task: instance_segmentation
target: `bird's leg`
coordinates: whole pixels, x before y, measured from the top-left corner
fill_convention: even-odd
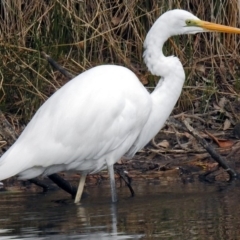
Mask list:
[[[76,203],[80,202],[82,195],[85,182],[87,174],[86,173],[82,173],[81,176],[77,192],[74,203]]]
[[[112,202],[117,202],[116,186],[115,183],[114,170],[113,165],[109,165],[111,166],[108,166],[109,175],[110,179],[111,192],[112,198]]]

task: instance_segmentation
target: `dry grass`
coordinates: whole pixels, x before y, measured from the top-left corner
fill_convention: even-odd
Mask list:
[[[53,70],[40,55],[41,49],[49,54],[73,74],[77,74],[93,66],[108,63],[124,65],[133,70],[140,78],[143,83],[153,87],[157,78],[151,76],[147,70],[142,60],[143,42],[147,32],[159,15],[169,9],[180,8],[190,11],[202,19],[233,26],[240,27],[239,7],[236,0],[213,0],[209,1],[199,0],[171,0],[160,1],[150,0],[146,1],[134,0],[130,1],[122,0],[103,0],[95,1],[73,0],[54,0],[50,1],[44,0],[37,1],[27,0],[2,0],[0,4],[0,51],[1,55],[0,68],[0,109],[6,113],[12,115],[23,122],[27,122],[32,116],[36,110],[53,92],[67,81],[60,74]],[[202,103],[202,110],[207,111],[206,101],[216,100],[223,94],[237,100],[240,89],[239,54],[239,36],[222,34],[211,34],[191,36],[185,36],[175,37],[166,44],[164,50],[165,54],[176,55],[181,59],[187,74],[186,86],[174,112],[193,110],[196,102]]]

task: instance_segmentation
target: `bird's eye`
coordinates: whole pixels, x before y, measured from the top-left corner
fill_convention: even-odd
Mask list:
[[[187,25],[191,25],[192,23],[192,21],[191,20],[187,20],[185,21]]]

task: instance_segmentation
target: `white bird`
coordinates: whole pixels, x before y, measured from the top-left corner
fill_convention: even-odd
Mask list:
[[[184,69],[178,58],[173,56],[165,57],[162,51],[163,44],[170,36],[182,34],[194,34],[200,32],[212,31],[240,33],[240,29],[225,26],[203,21],[187,11],[181,10],[172,10],[165,13],[158,18],[148,33],[144,45],[145,50],[143,56],[146,64],[151,73],[162,77],[151,94],[147,91],[133,72],[124,67],[113,65],[104,65],[92,68],[77,76],[57,91],[41,106],[15,143],[11,147],[0,159],[0,181],[16,175],[21,179],[30,179],[42,175],[49,175],[60,171],[77,170],[83,172],[75,202],[79,201],[85,180],[86,174],[93,173],[108,167],[113,202],[117,201],[113,165],[123,156],[130,158],[139,150],[143,148],[160,130],[169,116],[181,93],[185,78]]]

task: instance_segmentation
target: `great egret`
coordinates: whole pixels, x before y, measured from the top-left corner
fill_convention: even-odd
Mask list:
[[[60,171],[77,170],[82,172],[81,182],[75,202],[79,201],[86,174],[99,171],[107,166],[109,170],[112,199],[113,203],[117,201],[113,164],[123,156],[130,158],[139,150],[145,146],[159,131],[170,114],[180,95],[185,79],[184,69],[178,58],[173,56],[165,57],[162,52],[163,43],[172,35],[187,34],[194,34],[199,32],[214,31],[233,33],[240,33],[240,29],[225,26],[203,21],[187,11],[181,10],[172,10],[161,15],[151,28],[144,43],[145,50],[143,56],[146,64],[151,73],[162,77],[151,94],[146,90],[134,73],[125,67],[113,65],[104,65],[95,67],[77,76],[52,95],[39,109],[18,139],[6,153],[0,159],[0,180],[16,175],[21,179],[30,179],[42,175],[49,175]]]

